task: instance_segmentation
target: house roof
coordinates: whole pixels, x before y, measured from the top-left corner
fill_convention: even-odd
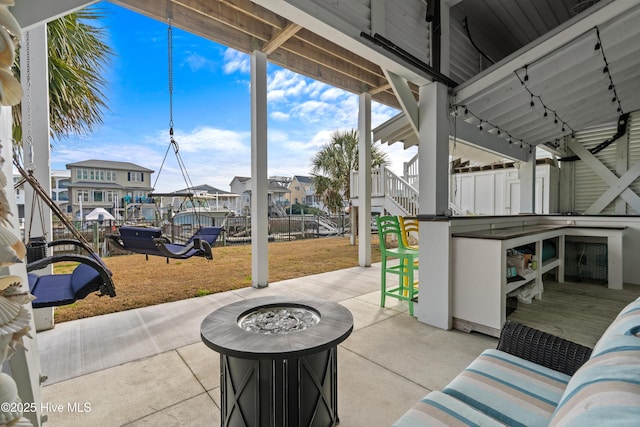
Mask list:
[[[299,183],[306,184],[310,184],[312,181],[312,177],[308,176],[298,175],[294,175],[293,179],[297,180]]]
[[[119,184],[112,182],[90,182],[81,181],[77,182],[68,184],[68,187],[79,188],[94,188],[115,189],[122,189],[129,188]],[[151,187],[147,188],[143,187],[140,188],[136,187],[136,190],[151,190]]]
[[[152,173],[155,171],[133,163],[128,162],[124,162],[103,160],[98,160],[92,159],[73,163],[66,164],[67,169],[70,169],[74,167],[85,167],[90,168],[111,169],[118,170],[135,171],[139,171]]]
[[[269,179],[269,184],[268,191],[273,192],[285,193],[289,193],[292,191],[291,190],[281,184],[279,180]]]
[[[248,177],[236,176],[232,179],[232,183],[234,181],[242,182],[246,182],[250,180],[252,178]]]
[[[218,189],[218,188],[211,186],[207,184],[202,184],[204,185],[200,185],[189,188],[182,189],[175,192],[180,193],[185,193],[195,191],[205,191],[210,194],[217,194],[221,195],[228,194],[232,194],[230,192]]]

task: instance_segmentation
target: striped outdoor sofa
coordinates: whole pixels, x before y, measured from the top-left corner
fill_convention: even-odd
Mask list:
[[[503,328],[497,349],[487,349],[441,391],[431,392],[411,408],[395,423],[394,427],[449,426],[640,426],[640,297],[622,310],[592,349],[513,322],[507,322]]]

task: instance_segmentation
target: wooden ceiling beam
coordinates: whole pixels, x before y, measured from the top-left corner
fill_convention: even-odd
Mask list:
[[[302,28],[300,25],[290,22],[287,26],[278,32],[267,42],[263,46],[261,50],[268,55],[272,53],[284,43],[292,37]]]
[[[291,34],[297,33],[302,28],[292,23],[288,30],[286,24],[279,29],[280,22],[275,23],[273,18],[258,20],[253,15],[249,15],[246,11],[230,6],[229,2],[223,1],[214,2],[201,0],[176,0],[173,4],[183,6],[196,13],[201,14],[208,19],[219,22],[234,29],[250,35],[263,43],[259,50],[265,51],[265,46],[271,41],[273,33],[286,31]],[[366,84],[370,86],[378,86],[380,79],[385,78],[378,66],[371,63],[363,68],[359,67],[350,60],[346,60],[346,56],[343,52],[343,57],[336,57],[334,51],[340,49],[327,47],[328,41],[324,40],[324,46],[319,48],[320,43],[309,44],[306,40],[298,37],[292,37],[284,43],[281,47],[318,64],[326,66],[357,79],[361,79]],[[251,9],[252,13],[262,13],[255,4]],[[271,54],[276,50],[269,47],[267,54]],[[358,58],[351,54],[351,59]],[[236,4],[240,0],[233,0]],[[307,31],[306,34],[314,34]],[[270,15],[271,11],[265,14]],[[230,47],[235,48],[232,44]]]
[[[205,0],[184,0],[172,1],[169,7],[169,0],[111,0],[115,3],[165,23],[170,6],[174,26],[245,53],[249,53],[256,47],[256,41],[267,44],[288,25],[286,20],[246,0],[209,1]],[[269,55],[269,60],[279,66],[353,93],[359,93],[384,86],[386,81],[378,66],[339,47],[332,49],[327,40],[322,48],[322,38],[302,28]],[[399,104],[392,91],[382,91],[372,95],[373,99],[383,104],[398,108]],[[259,18],[247,16],[247,10],[252,13],[262,13]],[[299,36],[303,33],[311,38],[311,43]],[[333,51],[340,52],[339,56],[333,55]],[[248,10],[240,9],[248,4]]]
[[[243,13],[237,9],[231,7],[225,2],[204,2],[202,9],[198,9],[202,0],[179,0],[174,2],[174,15],[177,4],[201,15],[204,19],[208,19],[228,26],[232,29],[247,34],[264,43],[259,49],[263,51],[272,38],[272,34],[276,31],[285,31],[286,25],[281,29],[275,28],[263,21],[257,21],[252,17]],[[298,56],[303,57],[314,63],[331,68],[338,72],[360,80],[370,87],[378,87],[384,77],[379,73],[370,71],[354,65],[352,61],[347,61],[334,55],[327,49],[320,49],[314,45],[311,45],[301,38],[293,37],[282,44],[280,48],[290,51]],[[293,24],[286,32],[293,34],[300,30],[299,26]],[[277,48],[265,52],[272,54]],[[358,57],[351,54],[352,59]],[[233,44],[228,46],[236,48]],[[285,68],[291,68],[284,65]],[[248,53],[251,51],[244,50]]]
[[[381,92],[388,91],[390,88],[391,90],[391,85],[388,83],[386,83],[381,86],[370,89],[368,92],[371,95],[375,95]]]
[[[272,27],[272,31],[266,39],[264,33],[253,32],[253,35],[262,40],[268,41],[275,31],[282,31],[290,23],[278,15],[248,0],[220,0],[216,1],[206,0],[174,0],[175,3],[179,3],[192,10],[210,15],[214,19],[218,19],[215,15],[215,10],[212,6],[216,3],[222,4],[226,8],[233,9],[245,15],[246,19],[255,23],[257,21]],[[310,31],[303,28],[300,28],[291,39],[299,39],[303,42],[323,51],[332,56],[335,56],[358,67],[362,68],[366,71],[377,75],[383,79],[384,74],[378,65],[354,54],[350,51],[325,39]],[[240,28],[239,25],[234,24],[235,28]],[[226,21],[226,18],[222,17],[220,18]]]

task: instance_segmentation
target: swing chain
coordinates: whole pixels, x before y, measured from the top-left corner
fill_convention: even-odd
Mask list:
[[[173,41],[172,30],[172,21],[173,20],[169,19],[168,32],[168,79],[169,101],[169,116],[170,118],[169,123],[170,131],[170,135],[173,136],[173,125],[174,127],[173,118],[173,46],[172,39]]]
[[[32,133],[32,107],[31,74],[30,42],[30,32],[27,30],[25,39],[26,49],[26,75],[27,97],[27,138],[26,142],[27,144],[26,151],[23,143],[23,152],[27,156],[26,169],[31,173],[35,170]],[[23,137],[23,141],[24,143],[24,135]]]

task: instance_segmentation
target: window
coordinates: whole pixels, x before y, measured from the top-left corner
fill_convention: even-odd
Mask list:
[[[93,193],[93,201],[96,202],[103,202],[104,200],[104,194],[102,190],[94,190]]]
[[[78,190],[78,196],[76,199],[76,200],[80,200],[80,197],[83,202],[89,202],[89,191],[87,190]]]
[[[129,181],[132,182],[142,182],[144,181],[144,177],[143,172],[129,172]]]
[[[116,171],[105,170],[99,169],[89,169],[78,168],[76,171],[76,181],[84,180],[88,180],[98,182],[114,182],[117,180],[117,176]]]
[[[117,191],[109,190],[111,191],[105,191],[106,197],[106,201],[110,203],[114,203],[114,201],[118,199],[118,195]]]

